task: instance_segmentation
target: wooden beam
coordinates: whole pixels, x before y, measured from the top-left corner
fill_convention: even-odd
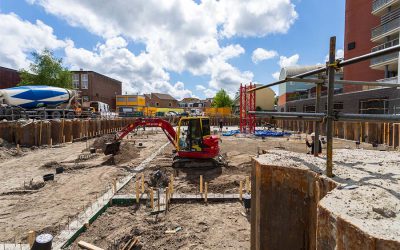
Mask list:
[[[93,250],[103,250],[103,249],[91,244],[84,241],[79,241],[78,244],[78,246],[84,249]]]

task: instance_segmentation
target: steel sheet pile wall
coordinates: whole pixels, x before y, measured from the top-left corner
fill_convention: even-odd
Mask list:
[[[333,132],[335,137],[342,139],[358,141],[369,143],[373,143],[384,144],[391,146],[395,148],[400,145],[399,137],[400,131],[400,123],[383,123],[361,122],[334,122]],[[298,132],[305,133],[312,133],[314,130],[314,122],[306,121],[285,121],[281,120],[277,122],[277,126],[285,130]],[[326,129],[325,124],[320,124],[321,135],[324,136],[326,135]]]
[[[27,121],[12,121],[14,122],[6,121],[0,122],[0,137],[10,143],[18,144],[29,147],[34,146],[49,145],[51,140],[53,144],[59,144],[65,142],[82,139],[87,137],[91,138],[97,135],[100,135],[117,131],[126,126],[134,122],[134,118],[129,119],[112,119],[104,120],[106,119],[78,120],[65,120],[67,119],[42,121],[37,120],[35,121],[31,120]]]

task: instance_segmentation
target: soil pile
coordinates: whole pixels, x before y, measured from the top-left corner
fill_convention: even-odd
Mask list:
[[[140,156],[140,153],[138,148],[131,144],[126,142],[122,142],[120,146],[120,149],[117,155],[114,156],[114,162],[116,165],[126,163]]]
[[[111,134],[107,134],[95,139],[93,143],[92,147],[96,149],[100,149],[104,151],[106,143],[113,142],[115,139],[115,135]]]

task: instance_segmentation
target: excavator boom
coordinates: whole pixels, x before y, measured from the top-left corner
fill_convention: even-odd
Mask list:
[[[174,129],[171,124],[164,120],[159,118],[139,118],[133,123],[125,127],[119,132],[118,136],[114,142],[108,143],[107,142],[105,150],[104,155],[116,154],[119,150],[120,143],[122,139],[135,129],[139,127],[157,127],[161,128],[166,135],[168,139],[175,148],[178,149],[176,142],[176,133]]]

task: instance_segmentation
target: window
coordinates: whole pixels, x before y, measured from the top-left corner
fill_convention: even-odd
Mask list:
[[[315,105],[304,105],[303,110],[303,112],[310,113],[316,112],[315,111]]]
[[[128,102],[136,102],[136,97],[128,97]]]
[[[289,106],[288,108],[288,112],[296,112],[297,110],[296,106]]]
[[[170,108],[172,105],[172,103],[170,101],[168,105]]]
[[[117,97],[117,102],[125,102],[126,101],[125,97]]]
[[[88,89],[88,74],[82,74],[81,77],[81,88],[84,89]]]
[[[344,105],[343,102],[335,102],[334,105],[333,109],[335,110],[333,111],[340,111],[344,109]],[[325,111],[327,111],[327,104],[325,104]]]
[[[203,136],[206,136],[210,135],[210,127],[209,120],[207,119],[202,119],[202,126],[203,132]]]
[[[356,43],[355,42],[352,42],[348,43],[348,50],[352,50],[355,49],[356,45]]]
[[[82,96],[83,103],[84,102],[89,102],[89,96]]]
[[[379,98],[375,99],[372,99],[360,100],[360,113],[363,114],[387,114],[388,112],[389,103],[387,99],[387,98]]]
[[[156,103],[156,107],[159,107],[159,103],[157,101]]]
[[[73,85],[74,89],[79,89],[80,85],[79,87],[79,74],[73,74]]]

